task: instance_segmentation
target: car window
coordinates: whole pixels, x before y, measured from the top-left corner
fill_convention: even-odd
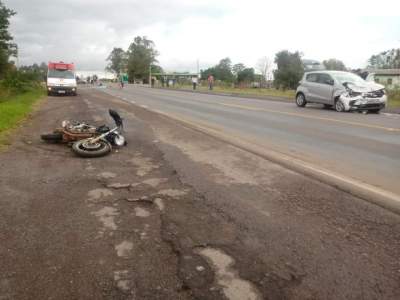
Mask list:
[[[352,83],[357,85],[357,84],[361,85],[365,84],[365,80],[363,79],[359,76],[351,73],[345,72],[339,72],[334,74],[335,78],[342,84],[347,82],[348,83]]]
[[[312,74],[308,74],[306,77],[306,81],[311,82],[317,82],[318,74],[314,73],[310,73]]]
[[[318,83],[325,84],[329,84],[326,82],[332,81],[332,77],[331,76],[327,74],[321,73],[322,74],[317,74],[319,75],[317,81]]]

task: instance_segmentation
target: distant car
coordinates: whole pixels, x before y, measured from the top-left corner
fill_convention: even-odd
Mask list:
[[[318,103],[322,104],[326,107],[334,107],[336,111],[340,112],[357,110],[362,111],[378,112],[386,106],[387,98],[384,86],[373,82],[368,82],[357,75],[349,72],[337,71],[314,71],[305,73],[297,89],[295,101],[298,107],[303,107],[308,103]]]

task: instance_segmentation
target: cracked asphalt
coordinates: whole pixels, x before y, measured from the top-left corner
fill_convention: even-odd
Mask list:
[[[177,122],[93,89],[81,90],[79,97],[49,97],[16,134],[11,146],[0,154],[0,299],[400,299],[400,216],[314,180],[293,172],[182,125]],[[51,131],[65,119],[82,120],[99,125],[112,122],[107,114],[108,108],[116,109],[123,116],[128,145],[103,158],[85,159],[75,157],[67,145],[45,144],[40,139],[40,133]]]

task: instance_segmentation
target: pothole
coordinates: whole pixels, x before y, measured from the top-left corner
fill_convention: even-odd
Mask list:
[[[135,207],[134,210],[135,210],[135,214],[138,218],[139,217],[145,218],[150,216],[150,212],[147,210],[143,208],[139,207]]]
[[[115,224],[114,217],[118,215],[118,212],[116,208],[112,207],[103,207],[103,208],[97,211],[92,213],[94,215],[99,218],[99,219],[103,224],[104,227],[111,230],[115,230],[117,229],[117,225]]]
[[[161,195],[173,197],[179,197],[183,196],[187,194],[187,190],[169,189],[165,189],[157,192],[158,195]]]
[[[124,270],[120,271],[114,271],[114,280],[116,281],[117,285],[118,288],[124,291],[128,291],[130,288],[130,282],[128,278],[129,276],[129,274],[127,270]]]
[[[156,187],[162,183],[166,182],[168,180],[165,178],[149,178],[151,179],[144,180],[142,183],[150,186],[154,188]]]
[[[166,208],[165,207],[163,200],[160,198],[156,198],[154,201],[155,204],[160,211],[162,211]]]
[[[105,197],[112,196],[113,194],[113,192],[111,190],[102,188],[98,188],[100,189],[95,189],[88,192],[88,199],[89,201],[93,201],[98,200]]]
[[[103,172],[97,175],[100,177],[106,179],[115,178],[116,176],[116,174],[111,172]]]
[[[157,169],[161,166],[154,164],[150,158],[142,157],[141,154],[136,154],[133,158],[128,161],[137,167],[136,175],[142,177],[146,175],[150,172],[155,169]]]
[[[208,261],[210,262],[215,272],[216,276],[217,283],[221,286],[224,293],[227,298],[231,300],[261,300],[262,296],[253,284],[239,277],[238,273],[233,267],[234,263],[234,259],[220,250],[208,247],[203,249],[198,250],[197,253],[204,257]]]
[[[117,255],[120,257],[125,257],[129,256],[130,253],[133,248],[133,243],[128,241],[124,241],[119,244],[115,246],[115,250],[117,251]]]

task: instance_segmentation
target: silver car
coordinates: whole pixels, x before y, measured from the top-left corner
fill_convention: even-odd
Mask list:
[[[340,71],[316,71],[305,73],[296,91],[296,105],[303,108],[307,103],[318,103],[322,104],[326,107],[334,107],[339,112],[356,110],[363,111],[378,112],[386,106],[387,98],[384,86],[373,82],[367,82],[357,75],[352,73]]]

